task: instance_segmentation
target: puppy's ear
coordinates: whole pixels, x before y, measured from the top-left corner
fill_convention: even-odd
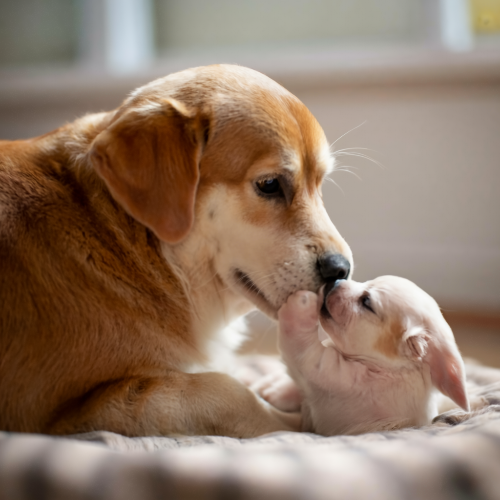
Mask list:
[[[406,342],[410,356],[410,357],[419,359],[423,359],[427,353],[428,347],[428,337],[425,333],[423,329],[415,328],[410,330],[407,334],[406,338]]]
[[[106,183],[112,195],[125,209],[129,214],[149,228],[162,240],[169,243],[176,243],[182,240],[189,232],[194,221],[194,210],[195,198],[199,177],[199,164],[203,143],[204,128],[206,123],[196,111],[188,109],[180,102],[170,99],[151,106],[147,109],[131,108],[122,113],[111,125],[97,136],[92,145],[90,153],[93,166]]]
[[[469,405],[465,387],[465,373],[463,361],[454,340],[451,330],[447,324],[443,325],[433,325],[431,333],[426,333],[423,328],[413,328],[407,333],[406,341],[411,357],[421,359],[429,365],[432,382],[436,388],[451,399],[458,405],[468,412]]]
[[[431,371],[431,378],[436,388],[451,399],[464,410],[469,411],[469,404],[465,384],[465,370],[462,358],[454,341],[453,343],[439,339],[429,344],[428,361]]]

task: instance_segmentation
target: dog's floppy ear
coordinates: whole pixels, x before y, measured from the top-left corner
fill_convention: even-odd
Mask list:
[[[445,324],[432,325],[432,330],[429,334],[422,328],[414,328],[409,331],[406,337],[406,342],[412,357],[419,358],[429,364],[432,383],[436,388],[465,410],[470,410],[465,385],[465,374],[464,365],[449,326]]]
[[[189,232],[193,224],[195,199],[199,177],[199,164],[203,142],[204,121],[196,110],[191,110],[179,102],[172,99],[165,99],[158,103],[154,103],[142,108],[138,107],[126,110],[96,137],[91,147],[90,156],[95,169],[105,182],[114,198],[122,205],[129,214],[149,228],[162,240],[169,243],[176,243],[182,240]]]

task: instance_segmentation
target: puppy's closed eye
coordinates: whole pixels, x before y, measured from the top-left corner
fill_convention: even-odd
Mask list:
[[[376,314],[374,308],[373,308],[370,296],[367,294],[360,297],[360,302],[363,308],[364,308],[370,311],[371,313]]]

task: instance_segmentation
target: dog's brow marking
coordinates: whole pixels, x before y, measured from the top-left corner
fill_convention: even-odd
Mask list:
[[[300,170],[300,160],[298,156],[295,151],[291,150],[288,150],[284,155],[284,161],[283,168],[289,171],[294,174]]]
[[[321,148],[317,155],[316,161],[317,161],[318,168],[322,175],[324,177],[330,174],[334,171],[335,161],[335,157],[334,153],[330,153],[330,149],[326,146]],[[322,167],[326,164],[326,168]]]

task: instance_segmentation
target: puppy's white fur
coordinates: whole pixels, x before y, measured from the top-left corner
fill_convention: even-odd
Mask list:
[[[364,283],[341,280],[323,302],[322,298],[312,292],[300,291],[292,295],[279,312],[280,325],[279,346],[284,360],[303,397],[302,408],[304,429],[325,435],[350,434],[428,424],[437,413],[436,398],[439,390],[464,409],[468,410],[463,363],[450,328],[444,319],[435,301],[413,283],[402,278],[386,276]],[[294,393],[289,383],[286,391],[281,391],[289,400]]]

